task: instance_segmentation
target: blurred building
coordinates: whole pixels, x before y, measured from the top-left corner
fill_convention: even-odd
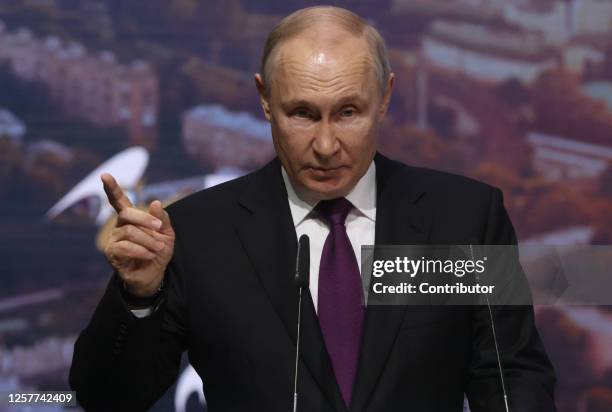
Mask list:
[[[612,2],[608,0],[562,0],[540,1],[515,1],[507,1],[503,12],[505,20],[527,29],[543,33],[547,42],[561,45],[575,35],[609,33],[612,29]]]
[[[76,337],[72,336],[66,337],[49,337],[37,342],[32,346],[28,347],[18,346],[8,349],[0,346],[0,376],[14,376],[21,379],[34,377],[47,372],[55,372],[68,370],[71,364],[73,348]]]
[[[593,35],[580,35],[573,38],[567,42],[563,49],[563,58],[564,68],[576,73],[588,75],[593,74],[598,66],[604,62],[607,49],[612,43],[611,35]]]
[[[74,156],[73,150],[66,146],[58,142],[46,139],[40,139],[29,144],[25,153],[24,164],[27,167],[31,167],[45,158],[48,159],[53,159],[55,164],[66,164],[73,160]]]
[[[570,178],[598,178],[612,162],[612,147],[608,147],[560,137],[531,132],[527,136],[527,140],[534,149],[533,161],[535,169],[552,180],[560,180]]]
[[[443,16],[446,18],[469,21],[491,21],[491,19],[498,19],[502,15],[504,3],[509,0],[391,0],[390,10],[392,14],[399,15],[417,14],[429,16]]]
[[[187,111],[182,118],[182,138],[185,149],[194,158],[215,169],[223,167],[234,167],[248,170],[269,160],[274,156],[274,151],[269,123],[244,112],[231,112],[219,105],[201,105]]]
[[[567,228],[552,231],[552,232],[543,233],[521,240],[521,245],[549,245],[553,246],[566,245],[589,245],[596,230],[587,225],[585,226],[574,226]]]
[[[605,104],[607,111],[612,115],[612,81],[594,81],[583,84],[582,89],[583,93],[595,100],[598,100]]]
[[[547,42],[555,44],[560,44],[566,41],[570,37],[572,29],[572,22],[571,13],[572,9],[571,2],[561,1],[539,2],[508,2],[504,8],[503,13],[505,20],[515,24],[525,29],[542,32]]]
[[[393,0],[391,11],[395,13],[401,13],[418,12],[460,21],[483,22],[495,23],[500,26],[503,22],[528,31],[541,33],[548,44],[561,45],[577,35],[609,33],[612,29],[612,2],[608,0]]]
[[[14,33],[8,32],[4,26],[0,24],[0,63],[8,63],[12,71],[16,76],[25,80],[35,80],[36,76],[36,69],[38,61],[38,43],[30,30],[23,28]]]
[[[6,137],[10,138],[13,142],[17,143],[21,143],[22,138],[26,131],[26,127],[14,114],[9,111],[4,109],[0,109],[0,136]]]
[[[95,55],[89,54],[83,46],[77,43],[65,45],[56,37],[50,36],[43,39],[36,39],[28,29],[21,29],[13,33],[8,32],[0,22],[0,64],[7,63],[13,73],[18,77],[27,81],[39,81],[47,85],[53,98],[61,104],[66,113],[91,122],[102,127],[121,126],[127,129],[131,143],[151,148],[155,144],[159,94],[158,79],[151,67],[143,61],[135,61],[128,65],[118,63],[112,53],[107,51]]]
[[[543,71],[558,67],[560,63],[560,58],[556,50],[546,45],[540,35],[519,30],[503,29],[485,25],[441,20],[434,22],[423,38],[422,45],[422,52],[428,63],[454,72],[458,72],[479,80],[498,82],[514,78],[526,83],[533,81]]]
[[[113,38],[115,34],[114,31],[113,23],[110,11],[110,7],[107,3],[107,1],[97,0],[90,0],[86,1],[80,1],[78,5],[78,13],[81,19],[88,22],[88,26],[93,28],[100,33],[101,37],[108,39]]]

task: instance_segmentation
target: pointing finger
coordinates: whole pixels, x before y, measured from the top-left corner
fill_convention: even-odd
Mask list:
[[[108,173],[101,174],[101,179],[103,183],[104,190],[111,205],[118,214],[124,209],[133,206],[130,200],[125,194],[112,175]]]

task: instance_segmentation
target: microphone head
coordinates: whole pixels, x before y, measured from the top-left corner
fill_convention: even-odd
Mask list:
[[[309,236],[303,234],[299,239],[298,247],[298,251],[296,261],[295,282],[297,287],[309,287],[310,258]]]

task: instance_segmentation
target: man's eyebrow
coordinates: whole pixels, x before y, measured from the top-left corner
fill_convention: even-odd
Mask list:
[[[292,99],[281,103],[283,107],[291,108],[296,107],[307,107],[309,108],[313,106],[311,103],[306,100],[302,99]]]
[[[338,104],[339,106],[344,105],[348,103],[354,102],[361,103],[365,103],[366,101],[367,100],[362,97],[362,95],[355,93],[354,93],[344,96],[339,99]]]
[[[362,95],[356,93],[352,93],[341,97],[335,105],[338,106],[342,106],[348,103],[355,102],[360,103],[364,103],[368,100],[365,100]],[[304,99],[292,99],[281,103],[282,106],[287,108],[302,107],[312,108],[314,105],[310,102]]]

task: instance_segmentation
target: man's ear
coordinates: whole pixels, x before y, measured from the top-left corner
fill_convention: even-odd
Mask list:
[[[382,119],[386,113],[388,109],[390,102],[394,83],[395,79],[395,74],[390,72],[389,76],[383,97],[382,102],[382,104],[379,112]]]
[[[257,72],[254,77],[257,89],[259,93],[260,103],[264,112],[265,117],[269,121],[271,120],[270,107],[268,98],[266,92],[266,86],[264,83],[262,76]]]

